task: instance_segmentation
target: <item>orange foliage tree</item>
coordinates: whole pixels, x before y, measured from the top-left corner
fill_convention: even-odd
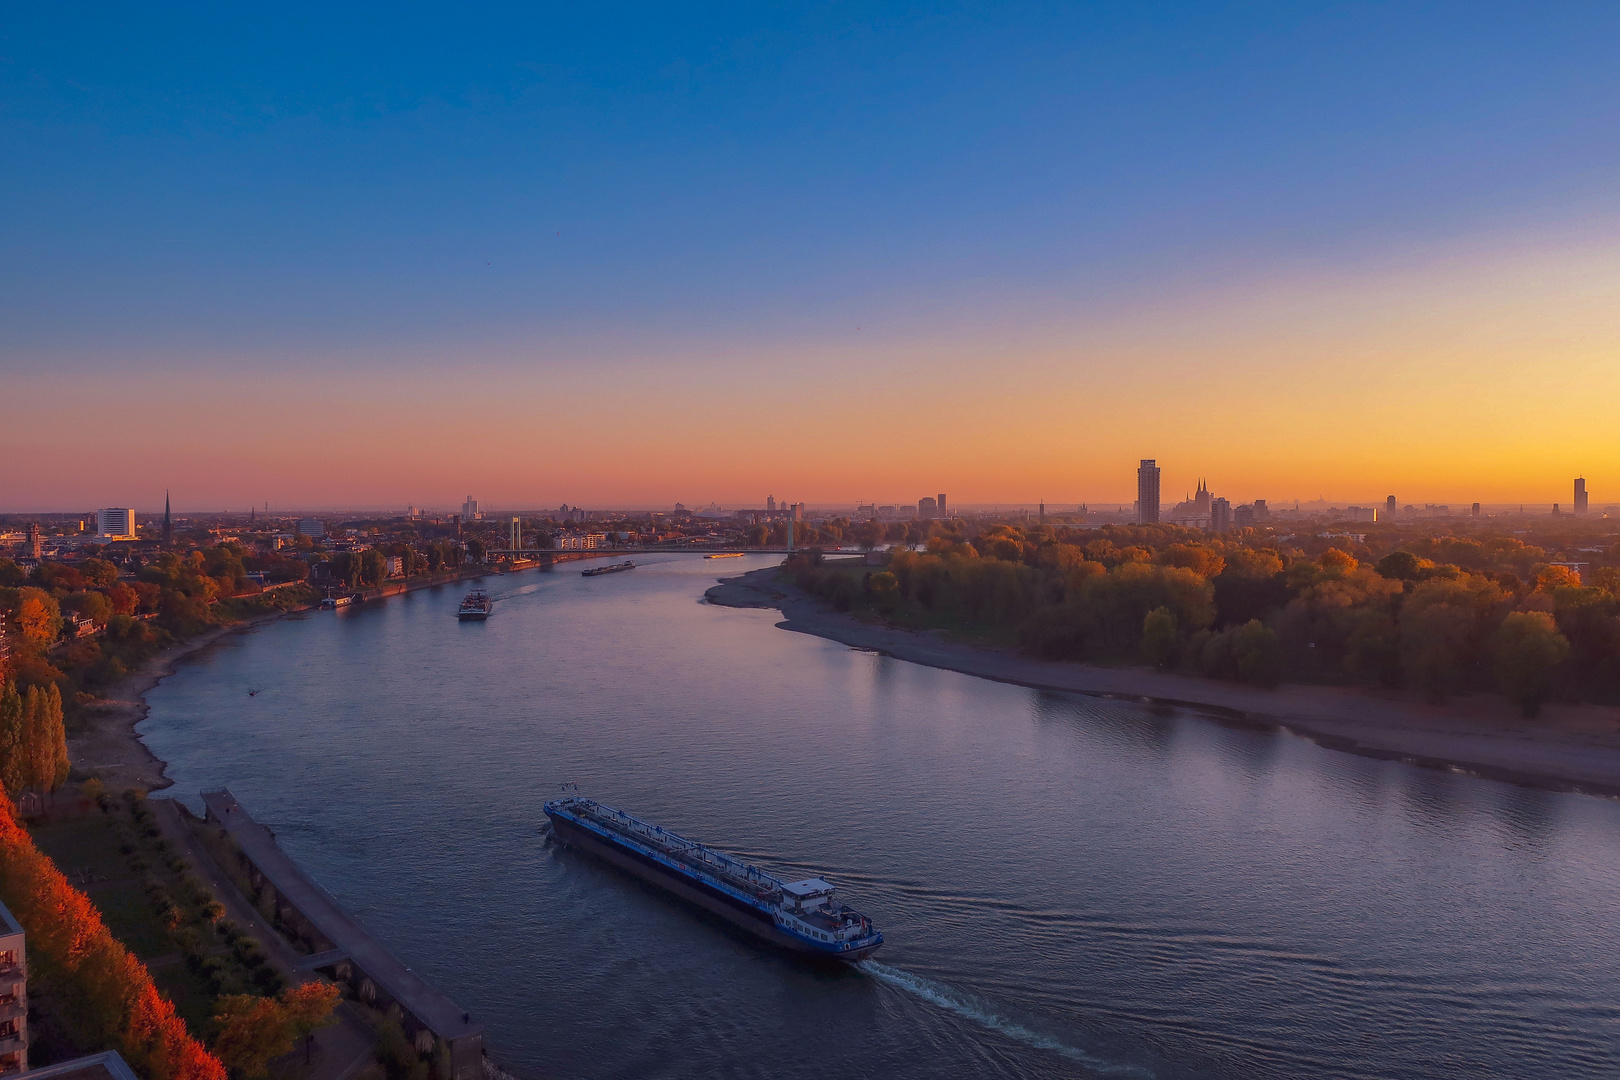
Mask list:
[[[335,984],[312,981],[283,991],[278,999],[234,994],[220,999],[216,1018],[221,1027],[215,1041],[215,1051],[236,1076],[249,1080],[264,1076],[272,1060],[293,1050],[298,1039],[331,1022],[340,993]]]
[[[146,1080],[227,1080],[224,1066],[189,1034],[171,1003],[160,995],[146,967],[111,935],[89,898],[73,887],[18,824],[9,800],[0,799],[0,896],[26,932],[32,977],[48,991],[71,1038],[85,1049],[116,1049]]]

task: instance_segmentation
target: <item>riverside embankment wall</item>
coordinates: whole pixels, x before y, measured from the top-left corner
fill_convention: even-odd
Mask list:
[[[369,1005],[388,1013],[396,1011],[406,1034],[420,1052],[446,1064],[447,1080],[484,1080],[484,1026],[395,958],[280,849],[271,831],[251,818],[227,789],[203,792],[207,823],[222,828],[237,844],[244,872],[257,890],[270,896],[279,922],[296,941],[312,950],[301,966],[327,973]]]

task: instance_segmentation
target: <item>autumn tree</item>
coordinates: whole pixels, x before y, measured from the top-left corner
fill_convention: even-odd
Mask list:
[[[1543,611],[1508,613],[1493,637],[1491,645],[1494,672],[1502,693],[1522,710],[1525,717],[1532,718],[1538,715],[1540,707],[1551,693],[1553,670],[1570,655],[1570,643],[1558,630],[1552,616]]]
[[[54,642],[61,632],[62,620],[58,602],[43,590],[33,587],[23,587],[19,591],[16,619],[17,634],[25,645],[42,650]]]
[[[190,1036],[172,1004],[160,994],[145,966],[111,935],[90,898],[72,887],[53,863],[37,849],[6,800],[0,800],[0,897],[28,935],[29,985],[50,995],[54,1017],[76,1046],[116,1049],[144,1080],[227,1080],[222,1064]]]
[[[214,1044],[216,1054],[238,1080],[255,1080],[266,1075],[271,1061],[292,1051],[300,1039],[332,1021],[332,1015],[340,996],[337,986],[325,981],[312,981],[285,990],[276,998],[247,995],[229,995],[219,999],[215,1019],[220,1026]]]

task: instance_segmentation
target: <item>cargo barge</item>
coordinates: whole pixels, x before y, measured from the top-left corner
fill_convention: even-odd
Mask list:
[[[628,560],[622,563],[613,564],[586,569],[581,572],[582,576],[590,577],[626,571],[636,568],[636,564]]]
[[[818,877],[788,882],[745,862],[573,792],[543,806],[557,841],[585,850],[782,948],[804,956],[853,963],[870,956],[885,940],[868,917],[838,902],[834,885]]]
[[[483,621],[487,619],[492,609],[492,600],[484,589],[480,587],[475,587],[465,597],[458,608],[457,613],[458,621]]]

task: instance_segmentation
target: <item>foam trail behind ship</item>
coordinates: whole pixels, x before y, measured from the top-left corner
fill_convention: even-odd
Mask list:
[[[866,960],[855,965],[857,969],[878,980],[916,996],[950,1012],[1035,1048],[1051,1051],[1083,1065],[1097,1074],[1153,1078],[1153,1072],[1139,1066],[1107,1062],[1059,1040],[1032,1030],[998,1015],[994,1011],[947,986],[874,960]]]

